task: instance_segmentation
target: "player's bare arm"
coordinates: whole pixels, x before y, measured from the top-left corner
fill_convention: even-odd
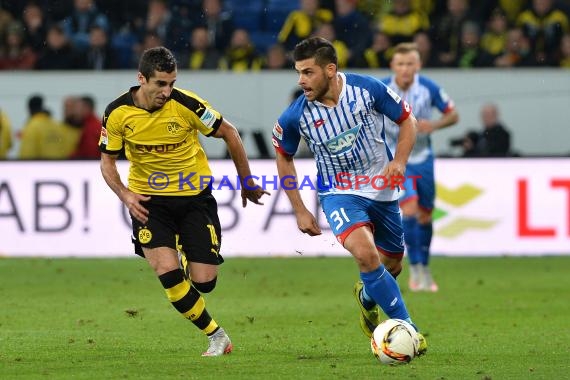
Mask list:
[[[314,216],[306,207],[296,186],[292,186],[288,183],[284,183],[288,189],[284,189],[287,196],[292,206],[296,216],[298,228],[301,232],[306,233],[311,236],[321,235],[321,230]],[[293,157],[284,155],[277,151],[276,156],[276,161],[278,172],[280,178],[288,177],[297,178],[297,174],[294,162]]]
[[[146,223],[148,219],[148,210],[139,202],[148,201],[151,197],[137,194],[129,190],[122,182],[119,173],[118,174],[116,163],[118,155],[112,155],[105,153],[101,153],[101,163],[100,168],[105,181],[112,190],[125,205],[133,216],[142,223]]]
[[[408,118],[407,118],[399,124],[400,130],[394,159],[387,165],[383,175],[389,178],[395,176],[404,176],[407,162],[416,140],[416,134],[417,122],[413,114],[410,114]]]
[[[222,123],[214,135],[215,137],[224,139],[231,157],[235,165],[239,177],[242,182],[241,187],[242,206],[246,207],[248,200],[256,204],[263,205],[259,200],[264,194],[271,195],[258,185],[255,182],[251,177],[251,171],[249,165],[247,156],[241,139],[237,130],[234,126],[224,119]]]
[[[454,109],[450,111],[443,114],[439,119],[435,120],[419,119],[417,126],[419,132],[426,133],[431,133],[437,130],[445,128],[453,125],[459,122],[459,116],[458,111]]]

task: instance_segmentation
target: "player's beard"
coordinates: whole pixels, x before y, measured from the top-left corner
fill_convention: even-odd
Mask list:
[[[328,92],[330,88],[330,83],[324,72],[322,76],[320,84],[323,84],[312,88],[313,95],[313,99],[312,100],[322,101],[325,96]]]

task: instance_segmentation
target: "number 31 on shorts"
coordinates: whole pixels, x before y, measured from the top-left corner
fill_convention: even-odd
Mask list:
[[[329,218],[331,222],[331,226],[336,230],[334,231],[339,231],[344,224],[350,222],[350,220],[346,213],[345,208],[341,208],[333,211],[329,214]]]

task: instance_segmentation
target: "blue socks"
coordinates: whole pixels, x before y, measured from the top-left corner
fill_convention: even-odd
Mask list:
[[[419,225],[415,217],[404,217],[402,221],[403,222],[404,238],[408,257],[410,264],[414,265],[422,262],[422,253],[419,238],[420,240],[420,230]]]
[[[420,262],[425,266],[429,265],[430,248],[433,232],[433,223],[429,222],[428,224],[418,224],[418,236],[419,248],[421,256]]]
[[[376,302],[368,294],[365,287],[363,287],[359,296],[362,304],[363,305],[365,309],[369,310],[373,308],[376,304]]]
[[[419,224],[416,218],[410,217],[404,217],[403,222],[404,236],[408,258],[411,265],[417,264],[421,264],[425,266],[429,264],[430,249],[433,233],[433,225],[432,221],[427,224]]]
[[[405,320],[411,323],[410,317],[402,297],[398,284],[392,275],[385,269],[384,265],[380,265],[376,270],[366,273],[361,272],[360,277],[364,284],[364,288],[361,296],[366,303],[363,303],[366,308],[368,302],[373,302],[379,305],[380,307],[389,318],[396,318]]]

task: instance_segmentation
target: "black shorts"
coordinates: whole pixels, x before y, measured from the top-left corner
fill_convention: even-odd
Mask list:
[[[224,261],[219,252],[221,244],[221,227],[217,212],[217,203],[211,192],[211,188],[207,188],[199,194],[194,196],[168,196],[152,195],[150,200],[142,203],[149,211],[148,220],[145,225],[131,216],[133,231],[133,241],[135,245],[135,253],[143,256],[141,247],[149,248],[168,247],[177,250],[177,234],[179,243],[186,256],[188,261],[209,264],[220,264]]]

